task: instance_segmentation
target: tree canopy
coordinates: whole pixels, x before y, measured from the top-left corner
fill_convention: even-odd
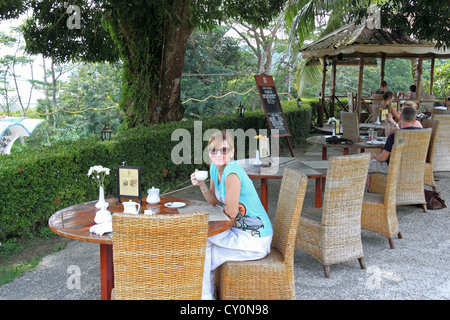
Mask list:
[[[121,108],[126,112],[128,125],[132,126],[180,120],[183,115],[183,108],[180,98],[180,82],[188,39],[195,27],[211,29],[230,18],[240,21],[245,21],[260,26],[264,26],[281,11],[284,0],[133,0],[129,1],[117,0],[100,1],[78,0],[71,1],[71,11],[62,1],[42,0],[5,0],[7,4],[0,8],[0,18],[10,18],[16,16],[25,10],[31,9],[32,15],[23,26],[27,52],[34,54],[41,53],[46,57],[50,57],[57,62],[77,61],[115,61],[120,58],[123,62],[124,67]],[[78,25],[70,27],[69,20],[78,20]]]

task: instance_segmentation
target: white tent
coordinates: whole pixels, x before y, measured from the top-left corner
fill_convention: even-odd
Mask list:
[[[44,122],[44,120],[38,119],[30,119],[23,117],[0,117],[0,153],[9,154],[12,146],[16,139],[22,136],[30,136],[34,130],[40,123]]]

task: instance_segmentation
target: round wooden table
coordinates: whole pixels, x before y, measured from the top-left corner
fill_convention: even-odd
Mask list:
[[[111,300],[111,291],[114,285],[113,252],[113,243],[111,235],[107,233],[101,236],[90,232],[89,228],[95,224],[94,220],[95,215],[98,210],[95,206],[96,200],[65,208],[54,213],[49,220],[49,227],[55,233],[72,239],[100,244],[100,261],[101,283],[101,300]],[[161,197],[161,201],[155,205],[146,204],[146,197],[143,197],[141,205],[141,213],[145,209],[151,209],[157,214],[178,214],[177,209],[164,206],[165,203],[174,201],[186,203],[187,206],[192,205],[205,205],[205,201],[200,201],[174,197]],[[212,236],[231,228],[233,221],[210,221],[208,227],[208,236]],[[107,199],[109,204],[108,209],[111,213],[119,212],[123,212],[123,207],[122,203],[117,203],[117,198]]]
[[[384,144],[370,144],[367,140],[363,139],[359,142],[355,142],[352,144],[334,144],[326,142],[326,138],[331,137],[331,135],[327,136],[319,136],[313,136],[306,139],[306,141],[310,143],[315,144],[322,146],[322,160],[327,160],[327,148],[332,147],[343,148],[343,155],[348,155],[350,149],[360,149],[362,154],[366,149],[377,149],[382,148]]]

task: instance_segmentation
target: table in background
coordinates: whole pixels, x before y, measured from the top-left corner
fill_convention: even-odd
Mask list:
[[[89,228],[95,224],[94,220],[95,215],[98,210],[95,206],[97,200],[88,202],[72,206],[58,211],[51,216],[49,220],[49,226],[52,231],[60,235],[70,238],[82,241],[96,243],[100,243],[100,261],[101,283],[101,300],[111,300],[111,291],[114,285],[113,252],[113,245],[111,234],[107,233],[101,236],[90,232]],[[174,201],[186,203],[187,206],[192,205],[208,205],[207,202],[173,197],[161,197],[161,201],[157,204],[153,205],[146,203],[146,198],[142,198],[141,211],[145,209],[151,209],[157,214],[178,214],[177,208],[169,208],[164,206],[165,203]],[[208,237],[217,234],[231,228],[233,221],[210,221],[208,227]],[[121,203],[117,204],[117,198],[107,199],[109,204],[108,209],[111,213],[119,212],[123,212],[123,206]]]
[[[334,144],[326,142],[326,138],[330,137],[332,136],[314,136],[306,139],[307,142],[315,144],[322,146],[322,160],[327,160],[327,148],[332,147],[343,148],[343,155],[349,155],[349,149],[360,149],[362,154],[366,149],[377,149],[382,148],[384,144],[374,144],[368,143],[367,139],[361,138],[361,142],[355,142],[351,144]]]
[[[271,159],[272,163],[271,167],[253,166],[254,158],[237,160],[239,164],[243,167],[245,171],[250,178],[256,178],[261,180],[261,201],[267,212],[268,210],[268,179],[282,179],[285,167],[300,171],[305,174],[308,178],[315,179],[315,207],[320,209],[322,202],[322,191],[323,181],[326,176],[326,172],[328,167],[328,161],[310,161],[295,157],[277,157]]]

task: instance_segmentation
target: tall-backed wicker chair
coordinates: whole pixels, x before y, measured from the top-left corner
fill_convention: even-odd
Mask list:
[[[432,112],[432,116],[440,114],[448,115],[450,114],[450,110],[439,109],[433,108]]]
[[[439,120],[424,119],[422,122],[424,128],[431,128],[432,132],[429,145],[425,166],[424,184],[432,187],[433,191],[437,191],[435,182],[434,177],[433,168],[434,156],[436,148],[436,137],[438,133],[439,129]]]
[[[295,291],[293,273],[293,257],[296,233],[307,185],[307,176],[300,172],[286,167],[282,180],[275,218],[271,252],[264,259],[248,261],[229,261],[220,266],[217,272],[220,294],[220,299],[229,300],[253,299],[257,300],[278,299],[276,300],[295,299]]]
[[[361,268],[365,268],[363,258],[363,253],[361,241],[361,210],[370,157],[368,153],[330,158],[327,174],[322,208],[316,209],[303,210],[297,232],[296,246],[310,253],[324,265],[325,276],[330,278],[330,265],[344,262],[355,259],[359,260]]]
[[[348,139],[355,141],[359,141],[359,125],[358,114],[355,112],[341,112],[342,130],[342,137]]]
[[[201,299],[203,274],[208,228],[208,213],[194,212],[193,213],[177,214],[138,215],[128,214],[113,214],[113,246],[114,280],[113,299],[124,300],[145,299],[168,300],[180,300]]]
[[[433,120],[439,120],[439,131],[436,137],[435,147],[435,151],[433,163],[433,169],[435,172],[446,171],[450,171],[450,115],[437,115],[437,114],[433,116]]]
[[[402,154],[396,196],[396,205],[422,204],[424,211],[427,212],[424,190],[425,163],[427,155],[432,129],[427,127],[426,129],[406,130],[396,130],[395,135],[394,144],[398,144],[402,140],[405,145]],[[371,192],[379,193],[383,194],[385,189],[386,181],[386,175],[378,173],[371,173]]]
[[[391,248],[394,248],[392,237],[397,234],[400,239],[402,237],[399,231],[399,226],[396,213],[396,192],[402,151],[404,146],[403,141],[398,144],[393,146],[390,158],[389,167],[386,182],[386,186],[384,194],[370,193],[365,193],[362,206],[361,221],[361,228],[378,233],[387,237]]]
[[[424,95],[424,94],[420,96],[420,101],[422,104],[427,110],[427,111],[432,112],[433,108],[433,105],[436,100],[436,96],[432,95]]]

